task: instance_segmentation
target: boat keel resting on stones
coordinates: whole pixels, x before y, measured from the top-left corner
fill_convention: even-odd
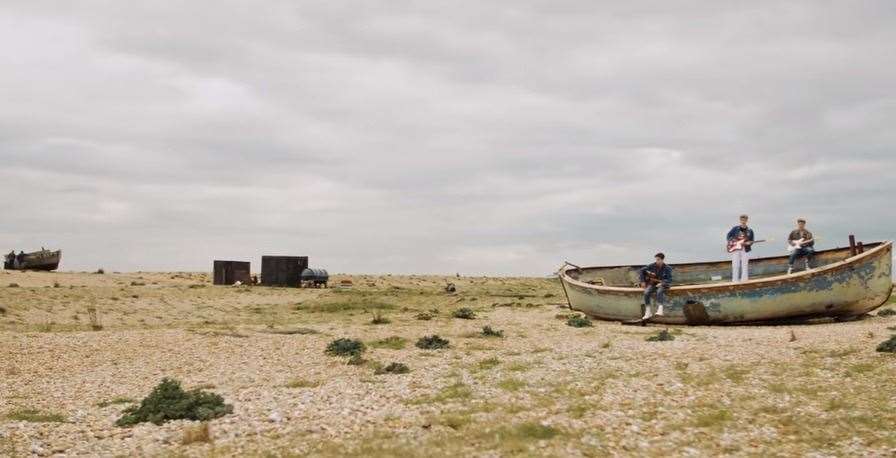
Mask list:
[[[694,263],[673,265],[674,280],[667,294],[667,303],[663,316],[654,316],[649,322],[668,324],[733,324],[806,318],[831,317],[846,319],[867,313],[886,303],[893,289],[892,268],[892,241],[863,244],[864,251],[857,253],[854,248],[847,247],[815,252],[814,269],[787,274],[788,256],[755,259],[750,261],[751,280],[739,283],[731,282],[731,261]],[[599,319],[625,321],[638,321],[644,313],[643,289],[639,287],[639,269],[643,266],[580,267],[567,263],[560,269],[559,274],[570,308]]]

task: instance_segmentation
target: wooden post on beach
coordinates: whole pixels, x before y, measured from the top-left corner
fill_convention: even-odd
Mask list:
[[[851,234],[849,236],[850,256],[856,256],[857,254],[857,248],[855,238],[855,236]]]

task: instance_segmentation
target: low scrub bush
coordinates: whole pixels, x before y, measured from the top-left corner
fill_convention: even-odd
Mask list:
[[[393,362],[388,365],[382,368],[378,368],[374,373],[380,375],[383,374],[405,374],[411,372],[408,366],[402,363]]]
[[[579,315],[575,315],[568,318],[566,324],[569,326],[579,328],[588,327],[592,327],[593,325],[590,319],[584,316]]]
[[[11,283],[7,286],[10,288],[18,288],[19,286],[19,284],[15,283]]]
[[[21,409],[11,412],[5,416],[6,418],[13,421],[22,421],[36,423],[61,423],[66,421],[66,417],[61,414],[50,412],[44,412],[34,409]]]
[[[159,425],[169,421],[182,419],[197,421],[206,421],[232,413],[233,409],[232,405],[225,404],[223,398],[218,394],[197,390],[184,391],[179,382],[165,377],[140,404],[126,409],[121,417],[115,423],[119,426],[130,426],[144,422],[149,422]]]
[[[876,351],[881,352],[896,353],[896,334],[887,340],[881,343],[877,346]]]
[[[287,388],[314,388],[320,386],[321,383],[318,381],[314,381],[303,379],[294,379],[289,381],[286,385]]]
[[[86,310],[88,317],[89,322],[92,330],[99,331],[103,329],[103,327],[100,322],[96,308],[90,305]]]
[[[354,339],[341,338],[333,341],[329,344],[326,350],[326,353],[332,356],[348,356],[352,357],[355,356],[359,357],[366,350],[365,346],[361,341]]]
[[[107,401],[103,401],[96,404],[97,407],[104,408],[112,405],[123,404],[131,404],[136,402],[135,400],[127,397],[116,397]]]
[[[383,316],[381,312],[372,312],[372,319],[370,323],[375,325],[384,324],[388,324],[392,321],[384,316]]]
[[[656,334],[646,338],[646,341],[652,342],[659,341],[671,341],[675,339],[675,338],[667,329],[663,329]]]
[[[430,350],[447,348],[450,343],[447,339],[444,339],[437,335],[427,336],[421,338],[416,342],[415,346],[422,349],[426,349]]]
[[[505,336],[503,330],[494,330],[491,326],[486,325],[482,329],[481,335],[485,337],[496,337],[501,338]]]
[[[406,343],[406,339],[399,336],[392,336],[371,342],[369,342],[369,345],[374,348],[382,348],[396,350],[400,350],[405,348]]]
[[[880,310],[877,314],[877,316],[883,317],[887,317],[896,315],[896,310],[888,308]]]
[[[416,315],[416,319],[419,320],[427,321],[431,320],[433,317],[432,313],[426,312],[421,312]]]
[[[461,319],[475,319],[476,315],[473,310],[467,307],[463,307],[454,311],[452,314],[453,317]]]

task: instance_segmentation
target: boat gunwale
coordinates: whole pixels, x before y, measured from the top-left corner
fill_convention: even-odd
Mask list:
[[[668,291],[672,292],[686,292],[706,290],[735,289],[749,289],[767,286],[776,283],[798,281],[820,275],[826,274],[831,271],[837,271],[865,258],[872,258],[893,245],[891,241],[883,241],[876,247],[845,259],[822,267],[789,275],[785,274],[755,279],[744,282],[735,282],[731,281],[711,284],[706,283],[690,285],[671,286]],[[598,268],[612,268],[637,267],[637,265],[577,267],[567,264],[559,272],[561,283],[565,282],[578,287],[604,292],[629,293],[642,293],[644,288],[636,287],[631,287],[595,285],[576,280],[566,274],[571,270],[584,270]],[[683,266],[720,263],[725,261],[702,262],[678,264],[675,266]],[[782,259],[787,256],[758,258],[755,260]],[[827,251],[842,250],[846,247],[838,247]]]

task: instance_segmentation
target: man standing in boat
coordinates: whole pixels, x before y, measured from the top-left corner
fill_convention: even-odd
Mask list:
[[[749,217],[745,214],[740,216],[740,224],[732,228],[728,233],[726,237],[729,245],[742,240],[742,247],[731,251],[732,257],[732,282],[743,282],[749,280],[749,253],[752,249],[752,245],[755,239],[753,230],[747,226]]]
[[[664,314],[663,307],[666,301],[665,295],[672,281],[672,269],[664,261],[666,256],[662,253],[655,254],[655,262],[642,268],[639,273],[641,287],[645,288],[644,293],[645,314],[642,319],[646,320],[652,317],[654,314],[651,307],[651,296],[655,293],[657,306],[655,314],[661,316]]]
[[[805,257],[805,270],[810,270],[815,255],[814,246],[814,237],[812,233],[806,229],[806,220],[802,218],[797,220],[797,228],[791,232],[787,239],[790,246],[791,252],[788,265],[788,275],[792,273],[793,267],[796,260],[800,257]]]

